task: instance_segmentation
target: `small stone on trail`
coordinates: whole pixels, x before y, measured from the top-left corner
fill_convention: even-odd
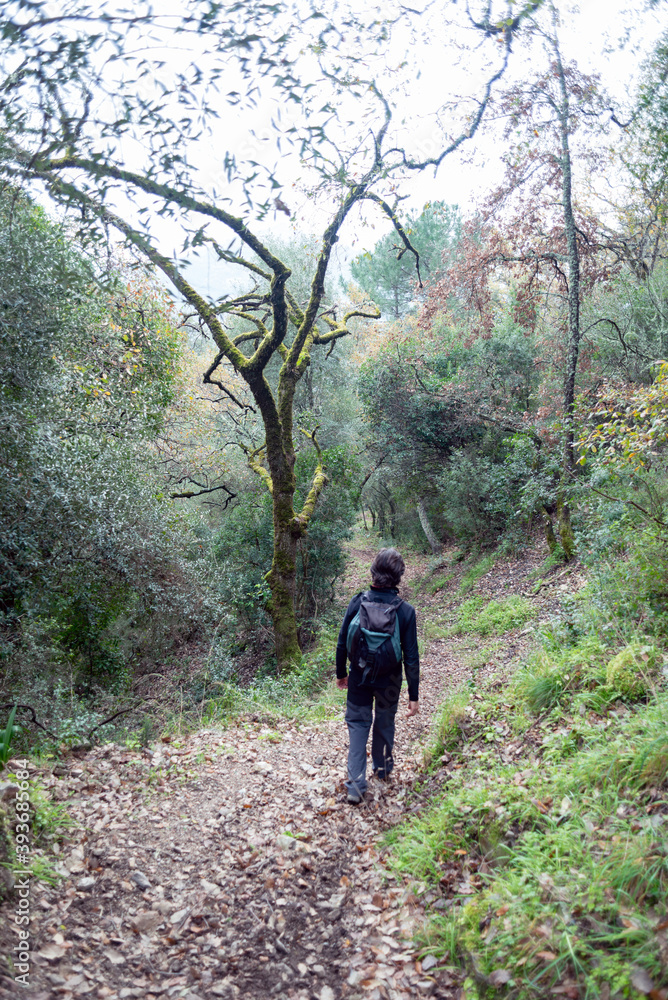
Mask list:
[[[77,882],[76,886],[77,890],[82,891],[90,891],[94,886],[96,881],[94,877],[84,877]]]
[[[322,756],[318,756],[317,758],[316,756],[315,762],[316,766],[320,766],[324,763],[324,759]]]
[[[427,955],[422,961],[422,968],[423,972],[427,972],[439,963],[433,955]]]
[[[319,996],[319,1000],[335,1000],[335,995],[333,991],[329,986],[325,985],[320,992]]]
[[[151,883],[148,879],[145,874],[138,870],[130,873],[130,879],[139,889],[144,890],[151,887]]]

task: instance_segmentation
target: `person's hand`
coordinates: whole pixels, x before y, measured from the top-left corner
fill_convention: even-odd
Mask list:
[[[410,718],[418,714],[419,710],[419,701],[411,701],[409,700],[408,704],[408,708],[407,717]]]
[[[348,676],[341,678],[336,678],[336,684],[338,688],[343,690],[348,688]]]

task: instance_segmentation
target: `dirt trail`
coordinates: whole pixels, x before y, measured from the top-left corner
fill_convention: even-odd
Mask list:
[[[273,727],[249,720],[224,731],[201,731],[180,741],[134,752],[108,744],[56,769],[45,781],[54,800],[67,801],[70,814],[82,825],[63,844],[59,867],[64,880],[54,888],[32,881],[32,963],[30,997],[39,1000],[85,996],[123,1000],[127,998],[245,998],[284,997],[293,1000],[379,1000],[424,996],[455,998],[460,990],[448,972],[418,961],[410,940],[423,912],[421,902],[383,869],[379,833],[421,805],[415,790],[424,738],[445,686],[471,673],[446,641],[432,643],[423,659],[420,716],[406,721],[403,692],[397,731],[395,777],[387,786],[374,781],[361,808],[347,806],[343,793],[347,737],[342,719],[300,727],[286,723]],[[353,549],[346,587],[351,592],[361,588],[373,552]],[[10,943],[11,900],[3,905],[3,943]],[[0,996],[16,998],[18,987],[10,978],[0,979]],[[416,604],[428,615],[443,599],[437,596]],[[425,570],[414,560],[405,582]]]

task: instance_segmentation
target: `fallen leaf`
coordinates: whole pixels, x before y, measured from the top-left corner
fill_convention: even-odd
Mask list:
[[[502,985],[507,983],[511,980],[512,976],[508,970],[502,969],[496,969],[491,972],[489,978],[491,985],[496,986]]]
[[[163,916],[159,912],[153,911],[146,911],[138,914],[134,921],[134,925],[138,932],[143,933],[149,933],[156,929],[163,920]]]
[[[536,957],[543,959],[545,961],[551,962],[557,960],[557,955],[549,950],[539,951],[541,952],[536,953]]]
[[[631,984],[640,992],[648,996],[655,989],[655,985],[646,971],[641,968],[637,967],[632,970],[630,977]]]
[[[531,801],[534,806],[543,814],[547,814],[549,810],[545,804],[538,799],[532,798]]]
[[[120,952],[115,949],[107,948],[103,949],[103,953],[108,960],[114,965],[120,965],[125,963],[126,959]]]
[[[57,961],[64,957],[66,950],[61,945],[55,944],[50,944],[41,949],[38,953],[39,955],[49,961]]]

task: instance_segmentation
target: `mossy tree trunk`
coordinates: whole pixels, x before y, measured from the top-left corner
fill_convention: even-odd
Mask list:
[[[555,73],[558,79],[560,99],[555,103],[561,147],[560,156],[562,205],[566,240],[568,271],[568,287],[567,291],[568,317],[567,361],[564,382],[563,412],[564,416],[564,447],[561,478],[557,500],[557,523],[562,547],[567,559],[572,559],[575,554],[575,541],[571,523],[570,509],[566,493],[575,473],[575,390],[581,338],[580,315],[580,256],[577,237],[577,230],[573,207],[572,186],[572,158],[570,148],[570,134],[572,129],[569,91],[556,31],[556,12],[553,6],[554,24],[554,34],[552,44],[555,60]]]

